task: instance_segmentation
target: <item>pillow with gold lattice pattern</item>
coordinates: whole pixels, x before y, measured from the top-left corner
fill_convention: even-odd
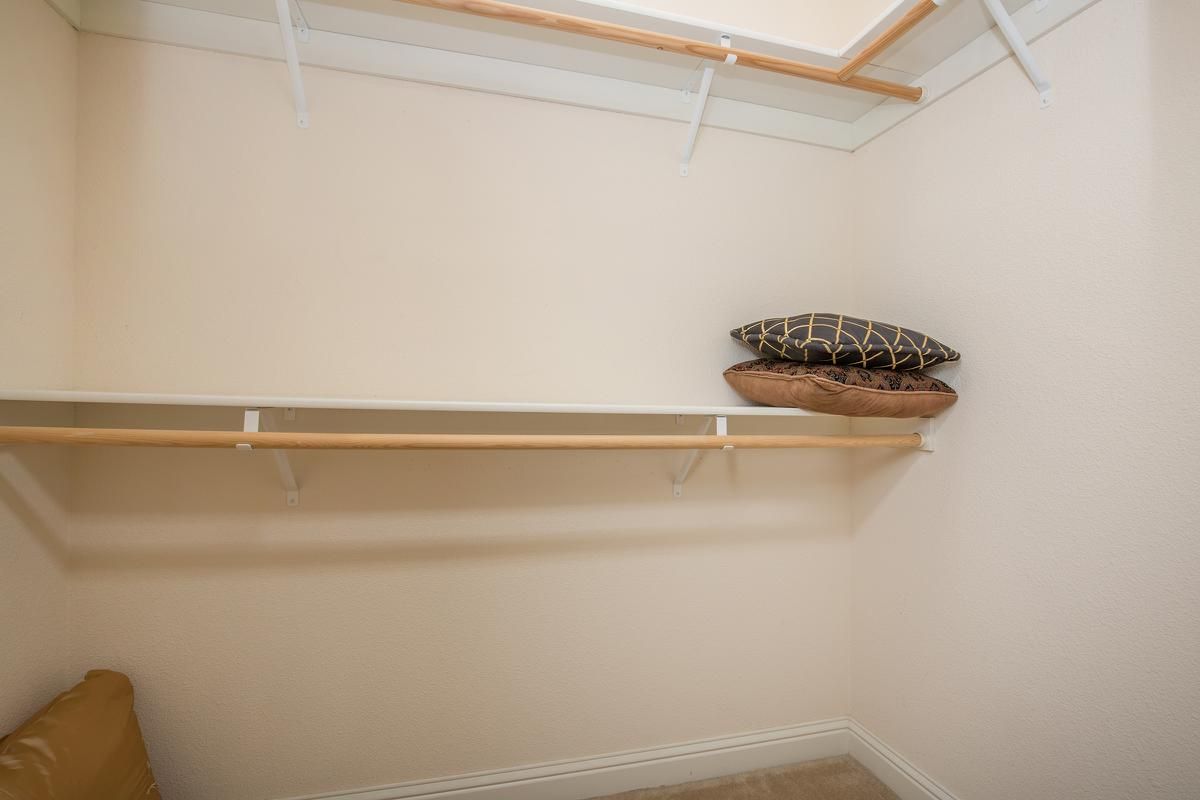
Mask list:
[[[831,313],[811,313],[802,315],[760,320],[731,330],[730,335],[764,357],[813,364],[830,364],[874,369],[915,370],[960,359],[959,353],[924,333],[892,324]]]

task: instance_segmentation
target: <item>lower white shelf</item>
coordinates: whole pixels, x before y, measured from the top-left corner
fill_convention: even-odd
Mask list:
[[[84,403],[145,406],[243,407],[243,430],[212,430],[112,427],[0,426],[0,445],[57,445],[76,446],[259,449],[273,451],[289,505],[299,505],[299,489],[286,452],[290,450],[656,450],[685,451],[673,481],[674,496],[682,496],[682,485],[703,451],[746,449],[883,448],[932,451],[931,420],[915,420],[910,432],[865,435],[841,433],[808,434],[786,433],[729,434],[727,419],[732,416],[831,417],[798,409],[749,406],[672,406],[410,401],[355,398],[306,398],[261,396],[173,395],[45,390],[0,390],[0,401],[40,403]],[[678,423],[691,416],[707,417],[705,427],[695,434],[625,433],[410,433],[285,431],[268,429],[266,409],[284,408],[285,418],[292,419],[296,408],[336,410],[352,409],[417,412],[502,413],[675,416]]]

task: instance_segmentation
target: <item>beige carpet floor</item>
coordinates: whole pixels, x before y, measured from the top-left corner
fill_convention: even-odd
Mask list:
[[[786,766],[754,771],[725,777],[671,786],[627,792],[594,800],[899,800],[898,796],[849,755]]]

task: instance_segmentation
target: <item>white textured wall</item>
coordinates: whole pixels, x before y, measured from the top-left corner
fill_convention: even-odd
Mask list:
[[[273,62],[88,35],[82,39],[80,186],[78,384],[95,389],[392,396],[409,398],[669,403],[737,402],[718,373],[743,353],[726,332],[736,324],[791,307],[795,296],[818,306],[836,305],[847,297],[845,185],[852,156],[738,133],[704,130],[691,178],[680,179],[676,163],[687,125],[324,70],[305,70],[314,123],[305,132],[296,128],[284,69]]]
[[[74,637],[77,659],[125,670],[134,678],[156,775],[172,798],[275,798],[573,758],[825,719],[845,713],[848,633],[848,462],[776,453],[713,454],[700,463],[680,499],[671,497],[672,455],[648,453],[297,453],[294,461],[302,486],[301,508],[287,509],[268,453],[80,451],[74,509]],[[179,415],[118,409],[81,415],[82,423],[179,425]],[[350,423],[361,430],[420,429],[436,421],[372,414]],[[325,430],[347,424],[342,416],[300,411],[299,424]],[[466,424],[476,430],[551,425],[510,418]],[[237,410],[182,424],[236,425]]]
[[[902,320],[944,338],[964,353],[960,371],[950,373],[963,395],[938,432],[936,453],[924,459],[864,457],[856,473],[852,713],[870,729],[965,799],[1168,800],[1200,796],[1200,539],[1197,535],[1200,468],[1200,384],[1189,340],[1200,305],[1196,220],[1200,217],[1200,125],[1194,83],[1200,60],[1189,38],[1200,24],[1200,4],[1105,0],[1039,42],[1033,49],[1055,82],[1057,101],[1044,112],[1017,64],[1000,65],[856,154],[859,184],[874,187],[862,195],[857,253],[859,310],[878,318]]]
[[[92,451],[77,453],[74,512],[76,660],[122,668],[133,677],[156,774],[173,799],[286,797],[659,745],[827,718],[845,713],[848,633],[848,458],[835,454],[720,453],[701,462],[682,499],[671,498],[672,454],[297,454],[303,505],[288,510],[266,454]],[[341,73],[306,69],[314,126],[297,130],[281,64],[94,36],[82,37],[79,263],[78,376],[84,387],[175,391],[371,394],[418,398],[714,403],[734,401],[719,372],[748,355],[727,337],[732,325],[802,303],[834,308],[848,302],[848,154],[706,129],[689,179],[676,173],[685,125]],[[487,431],[549,422],[300,414],[306,428],[469,425]],[[117,410],[79,412],[82,423],[238,426],[237,410],[202,419]],[[592,422],[607,429],[675,422]]]
[[[11,0],[0,5],[0,221],[0,380],[7,387],[66,385],[70,372],[75,141],[76,32],[42,0]],[[60,453],[52,449],[0,448],[0,736],[7,732],[64,688],[68,679],[67,585],[62,565],[65,543],[66,468]],[[0,424],[65,424],[60,412],[0,403]]]
[[[4,109],[0,130],[0,375],[6,388],[66,388],[71,382],[76,149],[77,35],[73,28],[43,0],[7,0],[0,8],[0,108]]]
[[[69,523],[69,466],[66,453],[59,448],[35,447],[0,447],[0,737],[12,730],[79,677],[72,669],[69,609],[69,577],[66,571]],[[0,425],[71,425],[70,411],[38,405],[0,402]]]

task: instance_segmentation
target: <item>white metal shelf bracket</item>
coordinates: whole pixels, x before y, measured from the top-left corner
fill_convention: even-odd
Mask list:
[[[301,6],[300,0],[291,0],[292,6],[292,23],[296,36],[301,42],[308,43],[311,37],[310,28]]]
[[[673,496],[678,498],[682,496],[683,485],[692,470],[699,459],[702,451],[698,450],[690,450],[685,452],[673,482]],[[728,436],[727,416],[722,415],[708,417],[698,435],[709,435],[715,427],[715,436]],[[734,449],[732,445],[725,445],[721,450],[730,450]],[[676,424],[681,424],[684,418],[678,415]]]
[[[282,485],[285,490],[286,502],[288,506],[294,507],[299,505],[299,488],[287,452],[282,450],[271,450]],[[245,408],[243,431],[256,433],[262,431],[272,430],[269,419],[259,408]],[[238,443],[236,449],[247,451],[254,449],[251,443]],[[294,420],[294,409],[286,409],[285,418]]]
[[[686,178],[689,174],[690,164],[715,71],[713,63],[706,60],[700,86],[695,102],[680,165],[680,175]],[[723,34],[720,38],[720,45],[725,48],[731,48],[731,37]],[[737,60],[737,55],[731,53],[725,57],[724,64],[734,64]],[[685,102],[690,98],[690,92],[685,90]]]
[[[984,4],[994,20],[998,28],[1039,94],[1040,107],[1045,108],[1053,103],[1053,93],[1051,83],[1035,59],[1024,37],[1020,32],[1001,0],[983,0]],[[1040,12],[1044,5],[1037,8]]]
[[[290,77],[298,127],[309,128],[309,113],[303,81],[301,73],[296,42],[296,32],[294,28],[290,0],[275,0],[276,10],[282,38],[285,59]],[[297,11],[298,17],[303,26],[300,30],[300,36],[304,41],[308,41],[308,27],[302,12]]]

